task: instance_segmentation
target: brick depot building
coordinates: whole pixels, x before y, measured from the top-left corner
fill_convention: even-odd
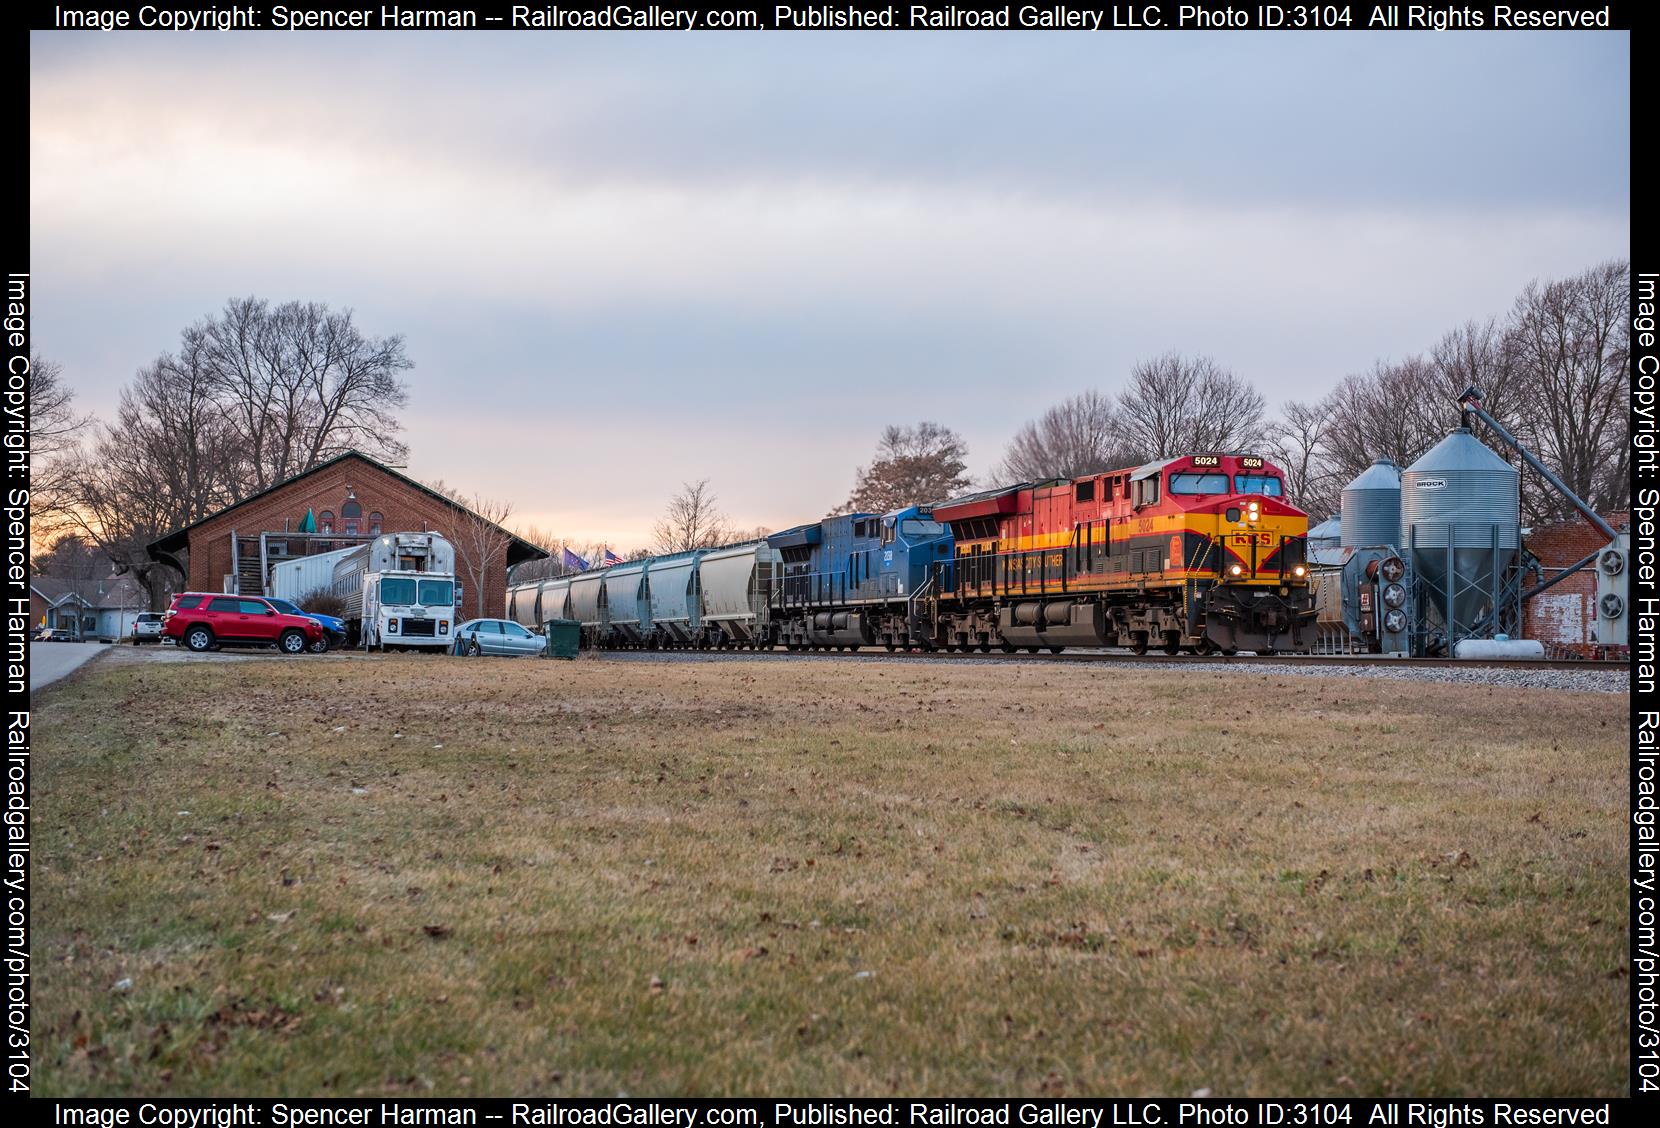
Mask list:
[[[1595,564],[1584,568],[1524,603],[1523,637],[1544,642],[1551,651],[1570,653],[1589,658],[1602,656],[1609,644],[1597,638],[1598,617],[1597,612],[1598,573]],[[1586,520],[1577,517],[1559,523],[1534,527],[1525,535],[1524,545],[1539,561],[1547,579],[1605,546],[1608,538]],[[1629,531],[1629,511],[1618,511],[1600,515],[1618,532]]]
[[[461,610],[465,618],[478,614],[472,576],[460,558],[467,549],[465,529],[479,518],[458,503],[361,453],[350,451],[150,543],[150,556],[177,569],[185,578],[187,590],[263,595],[271,564],[285,560],[354,546],[383,533],[438,532],[456,544],[458,581],[466,589]],[[503,617],[507,571],[514,565],[548,553],[500,529],[502,548],[485,568],[484,616]],[[316,531],[303,531],[309,513]]]

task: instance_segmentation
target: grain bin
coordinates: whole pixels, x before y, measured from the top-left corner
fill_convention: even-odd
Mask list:
[[[1406,469],[1401,476],[1401,530],[1419,586],[1420,622],[1444,630],[1449,648],[1465,637],[1488,637],[1507,626],[1502,620],[1512,601],[1509,589],[1520,543],[1518,472],[1461,426]]]
[[[1341,492],[1340,543],[1342,547],[1369,547],[1396,546],[1401,543],[1401,519],[1402,491],[1400,470],[1390,458],[1379,458],[1345,487]]]

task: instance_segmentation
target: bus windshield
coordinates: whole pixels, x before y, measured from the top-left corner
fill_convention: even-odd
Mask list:
[[[1206,494],[1226,494],[1228,490],[1228,479],[1226,474],[1218,473],[1171,473],[1169,477],[1169,493],[1174,494],[1201,495]]]
[[[1283,490],[1281,479],[1271,475],[1237,474],[1235,478],[1237,494],[1259,494],[1267,496],[1282,496]]]
[[[419,603],[426,607],[448,606],[453,604],[453,582],[448,580],[422,579],[419,583]]]
[[[416,583],[415,578],[401,577],[385,577],[380,584],[380,600],[383,605],[409,605],[415,603]]]

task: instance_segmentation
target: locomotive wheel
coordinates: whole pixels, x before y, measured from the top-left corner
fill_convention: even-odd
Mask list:
[[[984,639],[977,644],[979,652],[984,653],[988,653],[992,650],[992,645],[989,639]]]
[[[1140,656],[1144,655],[1148,652],[1149,644],[1149,634],[1145,630],[1131,633],[1132,642],[1130,648],[1133,654]]]
[[[1208,656],[1216,653],[1217,649],[1216,645],[1206,637],[1200,641],[1193,649],[1194,653],[1199,655]]]
[[[1238,649],[1231,647],[1221,649],[1221,654],[1226,657],[1232,657],[1238,655]]]
[[[1164,633],[1164,643],[1163,648],[1166,655],[1174,656],[1179,654],[1181,648],[1179,632],[1170,631]]]

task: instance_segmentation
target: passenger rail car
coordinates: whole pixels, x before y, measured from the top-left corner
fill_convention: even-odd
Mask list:
[[[1283,474],[1264,459],[1244,454],[1191,455],[1073,480],[1023,485],[962,498],[934,508],[934,517],[950,526],[955,548],[949,565],[938,570],[930,593],[937,645],[954,648],[1059,650],[1067,646],[1126,646],[1141,654],[1156,642],[1168,653],[1303,650],[1311,646],[1315,614],[1306,565],[1307,516],[1285,500]]]

